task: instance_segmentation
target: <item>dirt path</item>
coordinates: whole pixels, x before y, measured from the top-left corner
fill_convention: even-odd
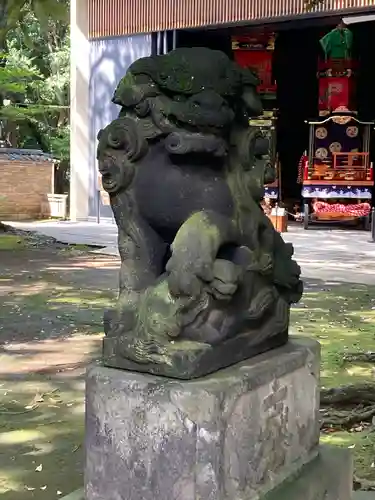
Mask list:
[[[115,298],[117,285],[118,259],[68,249],[58,248],[10,251],[0,250],[0,495],[3,500],[25,500],[29,499],[54,500],[82,486],[82,451],[84,416],[84,374],[87,364],[99,355],[101,344],[103,309]]]

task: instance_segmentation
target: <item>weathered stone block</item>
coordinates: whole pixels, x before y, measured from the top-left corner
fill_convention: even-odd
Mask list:
[[[74,492],[60,499],[63,500],[85,500],[83,487],[82,489],[77,490]]]
[[[293,339],[285,346],[200,379],[192,381],[182,381],[95,366],[89,370],[87,380],[86,475],[86,500],[248,500],[257,498],[274,488],[316,456],[319,437],[318,410],[319,347],[316,342],[304,339]]]
[[[321,446],[319,450],[319,454],[314,460],[307,464],[296,474],[292,475],[278,487],[261,498],[261,500],[352,500],[352,485],[353,469],[352,456],[349,450],[328,446]]]

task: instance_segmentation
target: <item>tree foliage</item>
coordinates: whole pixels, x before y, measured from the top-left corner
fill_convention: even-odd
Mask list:
[[[0,0],[0,117],[7,136],[13,147],[36,147],[53,154],[66,167],[69,162],[69,83],[70,77],[69,0]]]
[[[67,2],[64,0],[0,0],[0,44],[2,49],[4,48],[9,31],[20,26],[26,27],[26,21],[30,12],[34,13],[43,30],[47,28],[50,20],[58,21],[68,23],[68,15]]]

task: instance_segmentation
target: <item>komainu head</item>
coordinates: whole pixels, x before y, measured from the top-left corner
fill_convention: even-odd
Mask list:
[[[167,153],[173,155],[204,154],[208,157],[220,159],[227,158],[231,145],[233,130],[248,130],[248,117],[259,115],[262,109],[260,100],[256,92],[257,79],[251,71],[242,68],[221,52],[203,48],[182,48],[161,56],[153,56],[140,59],[133,63],[115,91],[113,102],[121,107],[119,117],[99,133],[98,159],[104,188],[113,193],[120,186],[126,187],[131,182],[134,171],[133,165],[147,153],[150,146],[163,142]],[[119,150],[122,157],[119,165]]]

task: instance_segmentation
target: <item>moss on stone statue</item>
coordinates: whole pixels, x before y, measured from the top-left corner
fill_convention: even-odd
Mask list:
[[[248,118],[260,114],[261,102],[256,92],[257,80],[249,70],[243,69],[222,53],[204,48],[183,48],[162,56],[146,57],[133,63],[115,91],[114,102],[122,107],[120,117],[99,134],[98,162],[119,229],[119,247],[122,260],[120,297],[116,313],[105,317],[110,366],[117,363],[114,351],[118,350],[120,366],[129,360],[131,368],[143,363],[142,369],[175,376],[190,377],[217,369],[285,342],[287,337],[290,303],[299,299],[301,294],[300,270],[292,259],[292,252],[276,234],[272,225],[259,207],[266,171],[275,159],[268,156],[269,146],[259,130],[248,126]]]

